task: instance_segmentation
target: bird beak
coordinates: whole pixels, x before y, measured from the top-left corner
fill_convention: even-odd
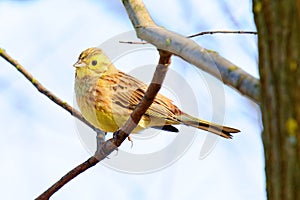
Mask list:
[[[82,60],[78,60],[73,66],[76,68],[86,67],[84,66],[86,66],[86,62],[85,64]]]

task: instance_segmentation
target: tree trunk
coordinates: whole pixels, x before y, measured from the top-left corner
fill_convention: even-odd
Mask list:
[[[281,1],[277,0],[253,0],[253,11],[258,32],[259,62],[259,68],[261,84],[261,107],[264,129],[262,136],[265,154],[266,178],[267,195],[269,200],[295,200],[300,199],[300,35],[300,0],[287,0]]]

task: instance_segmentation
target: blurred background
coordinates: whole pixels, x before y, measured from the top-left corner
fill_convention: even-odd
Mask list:
[[[194,131],[195,137],[191,145],[177,161],[169,166],[151,173],[134,174],[117,171],[103,164],[99,164],[78,176],[54,195],[53,199],[156,199],[244,199],[266,199],[263,149],[260,137],[261,132],[260,111],[258,106],[229,87],[224,86],[225,108],[224,124],[241,129],[241,133],[236,135],[232,141],[220,139],[211,153],[205,159],[199,160],[200,147],[208,134],[202,131]],[[80,52],[89,47],[97,46],[122,33],[134,30],[121,1],[69,0],[44,0],[16,1],[1,0],[0,5],[0,47],[5,49],[11,56],[17,60],[46,87],[62,99],[73,105],[74,92],[74,70],[72,66],[76,61]],[[0,152],[1,166],[0,175],[1,199],[32,199],[36,197],[73,168],[91,156],[91,152],[86,147],[79,135],[73,117],[41,94],[12,66],[0,58]],[[183,35],[189,35],[203,31],[218,30],[256,30],[253,18],[251,1],[226,0],[188,0],[184,1],[176,0],[144,0],[146,7],[157,24]],[[215,34],[193,38],[198,43],[205,48],[215,51],[254,76],[258,78],[257,39],[255,35]],[[192,83],[197,102],[195,114],[204,119],[210,120],[212,109],[210,96],[201,82]],[[116,62],[117,67],[127,72],[133,71],[135,66],[157,63],[158,56],[155,50],[141,56],[129,56]],[[171,70],[181,73],[189,80],[195,80],[195,68],[178,58],[172,57]],[[125,150],[136,153],[149,150],[158,143],[150,140],[143,141],[143,146],[137,138],[132,149],[126,140],[122,146]],[[158,141],[168,143],[175,138],[173,134],[159,134],[163,139]],[[180,100],[180,94],[176,93],[175,102],[177,96]]]

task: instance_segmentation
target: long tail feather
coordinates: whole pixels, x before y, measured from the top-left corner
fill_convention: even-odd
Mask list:
[[[198,119],[187,114],[183,113],[180,117],[181,118],[180,120],[183,124],[204,130],[221,136],[225,138],[230,139],[232,138],[232,135],[229,133],[236,133],[240,132],[240,130],[233,128],[216,124],[206,121]]]

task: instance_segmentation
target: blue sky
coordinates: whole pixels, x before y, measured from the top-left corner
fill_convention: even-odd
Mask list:
[[[140,174],[122,173],[100,163],[76,178],[54,195],[53,199],[125,199],[229,199],[266,199],[263,157],[263,149],[260,137],[261,127],[260,111],[257,105],[225,85],[224,116],[224,124],[239,128],[242,132],[234,137],[231,141],[220,139],[214,149],[205,159],[199,160],[199,152],[207,136],[206,132],[193,130],[195,135],[193,142],[175,163],[152,173]],[[120,1],[86,1],[82,0],[70,1],[66,0],[58,1],[43,0],[45,1],[0,1],[0,46],[16,59],[45,86],[64,100],[73,105],[74,70],[72,66],[81,51],[92,46],[97,46],[122,33],[134,30]],[[91,153],[79,136],[74,118],[42,95],[11,66],[0,58],[0,111],[1,129],[0,152],[1,166],[0,175],[1,199],[32,199],[41,193],[68,171],[89,157]],[[188,35],[202,31],[213,30],[255,30],[250,1],[196,0],[181,1],[175,0],[158,1],[144,0],[145,4],[153,18],[158,24],[183,35]],[[250,35],[218,35],[202,36],[193,40],[204,47],[215,51],[258,78],[256,36]],[[183,75],[193,87],[194,96],[198,103],[188,108],[190,113],[210,121],[214,106],[211,99],[213,91],[207,91],[203,85],[203,80],[198,81],[198,77],[206,75],[178,58],[173,57],[171,67],[171,73],[167,76],[166,88],[171,88],[171,93],[165,90],[165,94],[174,98],[175,102],[180,103],[183,97],[175,91],[180,91],[180,84],[172,84],[172,72],[177,72]],[[136,138],[132,150],[129,142],[122,143],[122,150],[134,154],[152,151],[172,142],[177,135],[169,133],[162,134],[147,140]],[[128,53],[115,62],[117,67],[127,72],[135,72],[136,66],[146,65],[155,63],[158,57],[156,51],[150,49],[149,51]],[[118,155],[112,155],[113,159],[118,159]]]

